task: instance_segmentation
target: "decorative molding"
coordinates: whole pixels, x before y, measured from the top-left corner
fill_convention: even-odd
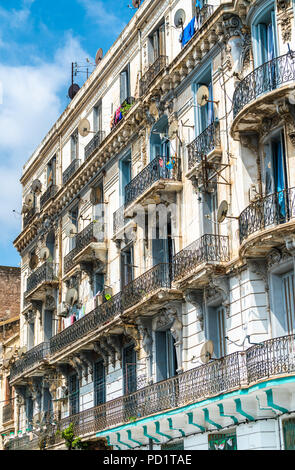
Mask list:
[[[197,319],[200,325],[201,329],[202,330],[203,330],[204,324],[204,311],[203,304],[204,294],[203,290],[197,289],[189,289],[187,290],[186,290],[184,295],[185,299],[188,303],[190,303],[195,307],[197,315]]]

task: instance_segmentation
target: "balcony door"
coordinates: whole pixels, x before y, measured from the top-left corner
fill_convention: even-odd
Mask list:
[[[170,213],[166,215],[161,216],[161,210],[157,211],[155,215],[156,219],[156,225],[153,231],[152,246],[152,250],[153,266],[162,263],[166,263],[171,264],[173,257],[173,246],[172,233]],[[156,211],[156,205],[155,208]]]
[[[69,214],[70,223],[75,225],[77,234],[78,232],[78,207],[76,207],[72,209]],[[69,237],[69,251],[70,251],[76,247],[76,235]]]
[[[125,194],[125,189],[128,184],[131,180],[131,153],[129,153],[123,157],[119,162],[120,178],[120,198],[123,204],[124,203],[126,199]]]
[[[137,390],[137,380],[136,369],[137,371],[136,364],[137,363],[136,354],[133,344],[126,346],[123,350],[123,387],[124,395],[129,394]]]
[[[201,214],[201,218],[203,225],[203,235],[208,234],[212,234],[217,235],[218,231],[217,214],[218,208],[217,187],[215,186],[214,190],[209,193],[204,191],[202,195],[201,208],[202,212]]]
[[[95,133],[102,130],[102,104],[100,101],[93,109],[93,130]]]
[[[123,290],[125,286],[131,282],[133,280],[134,276],[133,263],[134,265],[133,258],[134,260],[133,253],[133,245],[131,244],[121,250],[121,290]]]
[[[130,64],[128,64],[128,65],[120,74],[120,104],[124,104],[123,103],[128,97],[130,97]]]
[[[69,407],[70,415],[73,415],[79,412],[79,403],[80,399],[79,380],[77,374],[72,374],[69,378]]]
[[[49,341],[53,334],[53,311],[51,310],[45,310],[44,313],[44,342],[49,342]]]
[[[35,335],[35,323],[36,322],[32,321],[27,324],[27,346],[28,350],[32,349],[34,347]]]
[[[149,59],[149,64],[153,64],[160,56],[165,56],[166,54],[165,30],[165,25],[163,22],[149,37],[149,43],[148,47]]]
[[[211,340],[214,347],[213,358],[220,358],[226,356],[226,342],[225,337],[226,333],[225,316],[225,310],[223,306],[220,305],[215,307],[208,307],[207,312],[205,331],[206,333],[206,340]]]
[[[276,29],[275,10],[270,9],[266,12],[262,12],[258,17],[258,18],[252,26],[252,36],[253,44],[254,60],[254,64],[255,68],[256,68],[271,60],[277,56],[277,46]]]
[[[169,160],[170,156],[170,142],[168,138],[168,119],[166,115],[163,115],[154,125],[151,132],[150,141],[150,161],[154,160],[157,157],[161,158],[163,162],[163,168],[166,169],[166,164]]]
[[[105,367],[102,360],[99,361],[94,364],[94,405],[97,406],[102,404],[105,403],[106,399],[106,382],[105,378],[106,374],[105,371]]]
[[[177,361],[175,345],[175,341],[172,335],[170,329],[165,331],[155,331],[156,355],[156,376],[157,382],[173,377],[177,374]]]
[[[295,330],[295,303],[294,280],[294,272],[292,271],[283,275],[282,276],[283,298],[283,306],[285,317],[286,333],[289,335],[294,334]]]

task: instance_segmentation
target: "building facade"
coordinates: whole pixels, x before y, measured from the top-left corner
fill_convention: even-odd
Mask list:
[[[10,369],[16,360],[20,359],[21,353],[19,346],[20,310],[20,296],[21,272],[20,268],[1,266],[0,269],[0,432],[1,436],[0,445],[0,449],[3,449],[6,442],[15,435],[15,424],[14,420],[15,400],[16,399],[13,388],[10,384]]]
[[[294,447],[295,404],[294,281],[294,189],[295,104],[294,5],[291,1],[212,0],[210,4],[188,0],[145,0],[118,38],[25,165],[22,178],[24,213],[22,230],[14,243],[22,258],[20,342],[28,351],[10,370],[10,383],[17,397],[16,425],[22,436],[9,440],[8,449],[43,447],[55,449],[65,446],[58,433],[73,423],[75,434],[91,445],[119,449],[277,449]]]

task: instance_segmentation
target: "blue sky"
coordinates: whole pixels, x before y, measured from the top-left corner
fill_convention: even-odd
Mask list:
[[[24,164],[50,128],[69,103],[67,92],[71,79],[71,62],[86,63],[86,58],[93,62],[97,49],[102,47],[105,54],[135,12],[130,7],[132,0],[1,0],[0,4],[0,224],[2,228],[0,232],[0,265],[19,266],[20,258],[12,242],[21,231],[21,186],[19,181]],[[80,85],[83,76],[79,75]]]

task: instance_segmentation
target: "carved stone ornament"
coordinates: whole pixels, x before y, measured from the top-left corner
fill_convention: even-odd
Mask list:
[[[262,278],[265,284],[265,289],[267,292],[269,287],[268,282],[268,278],[267,263],[266,259],[249,259],[251,258],[247,259],[247,263],[249,267],[250,270],[257,275]]]
[[[124,332],[125,336],[129,336],[134,340],[135,344],[134,350],[137,352],[140,350],[140,336],[138,328],[138,326],[134,324],[129,324],[131,323],[127,324],[124,324]]]
[[[223,276],[219,277],[212,277],[212,278],[209,285],[209,289],[211,288],[214,293],[215,298],[216,294],[221,296],[221,302],[226,312],[226,316],[229,317],[230,313],[230,295],[229,278],[226,276]]]
[[[284,99],[277,102],[277,112],[283,119],[285,123],[286,131],[287,134],[293,146],[295,146],[295,109],[294,105],[290,103],[287,99]]]
[[[281,250],[277,248],[273,248],[267,256],[267,262],[268,268],[270,268],[274,265],[279,263],[281,261],[282,257],[282,252]]]
[[[197,320],[198,320],[200,324],[201,330],[203,330],[204,317],[203,300],[204,294],[202,290],[198,289],[188,289],[185,293],[185,300],[189,303],[190,303],[196,308]]]

